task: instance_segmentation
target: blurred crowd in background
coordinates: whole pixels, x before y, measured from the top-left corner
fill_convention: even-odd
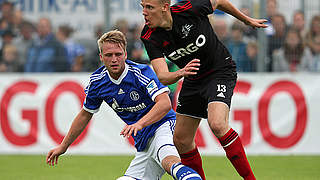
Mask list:
[[[25,18],[22,11],[16,9],[12,3],[4,1],[0,5],[1,10],[0,27],[0,72],[92,72],[101,65],[99,58],[99,52],[97,44],[78,41],[77,39],[73,38],[74,29],[67,24],[62,24],[54,28],[49,17],[41,17],[37,22],[33,22]],[[269,27],[265,31],[267,39],[267,54],[268,60],[265,68],[267,72],[320,72],[320,14],[312,17],[311,22],[306,22],[303,11],[298,10],[293,13],[290,25],[285,17],[278,9],[276,0],[266,0],[267,16]],[[219,39],[223,42],[230,52],[237,64],[237,70],[240,72],[256,72],[256,66],[258,54],[257,30],[245,25],[241,22],[235,19],[230,25],[222,18],[215,16],[212,20],[212,25]],[[126,34],[128,42],[128,59],[141,63],[150,63],[143,45],[140,39],[140,34],[143,24],[130,25],[125,19],[120,19],[113,25],[112,29],[117,29]],[[92,31],[95,41],[106,31],[104,24],[97,24]],[[240,10],[251,17],[250,9],[243,6]],[[177,70],[176,66],[168,61],[170,70]]]

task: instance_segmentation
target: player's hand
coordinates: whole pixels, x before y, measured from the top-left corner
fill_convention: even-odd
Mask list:
[[[181,74],[181,76],[186,77],[190,76],[191,75],[196,75],[198,70],[199,70],[200,64],[200,60],[198,59],[194,59],[188,63],[184,68],[179,70]]]
[[[249,20],[246,22],[244,22],[245,24],[250,26],[254,28],[266,28],[269,26],[263,23],[265,23],[269,20],[263,19],[257,19],[249,17]]]
[[[49,151],[46,157],[46,163],[49,165],[53,166],[58,164],[58,159],[60,155],[65,153],[67,149],[68,148],[65,148],[61,145],[60,145],[55,148]]]
[[[129,138],[132,134],[132,132],[135,137],[140,129],[141,130],[143,128],[142,125],[138,124],[140,123],[136,123],[131,125],[126,125],[120,133],[120,136],[121,134],[124,138],[125,137]]]

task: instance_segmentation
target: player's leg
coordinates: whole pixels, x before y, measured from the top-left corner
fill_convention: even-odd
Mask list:
[[[180,179],[191,180],[202,180],[201,176],[194,170],[191,168],[187,166],[182,164],[178,154],[174,147],[167,146],[162,148],[160,153],[166,157],[161,160],[161,164],[162,166],[168,174],[169,174],[176,180]]]
[[[137,180],[148,180],[161,179],[161,178],[165,172],[154,159],[150,157],[153,152],[154,152],[154,148],[150,146],[144,151],[136,153],[135,157],[131,162],[125,173],[125,177],[129,177],[133,178]]]
[[[155,146],[155,150],[156,154],[151,156],[153,156],[155,160],[155,161],[159,162],[164,170],[176,179],[197,180],[201,180],[200,176],[196,171],[189,167],[182,164],[177,150],[175,146],[173,144],[172,125],[171,127],[169,126],[174,124],[166,122],[160,127],[158,129],[153,140],[153,141],[150,146],[151,147]]]
[[[177,148],[180,155],[181,161],[184,165],[189,166],[200,174],[203,180],[205,180],[204,172],[202,166],[202,160],[195,143],[195,135],[201,119],[207,117],[207,99],[200,97],[203,89],[201,84],[206,82],[198,81],[191,81],[187,79],[184,79],[181,91],[179,95],[177,106],[176,124],[174,134],[174,143]]]
[[[196,147],[195,140],[195,135],[198,127],[201,120],[200,118],[193,117],[177,113],[176,116],[176,123],[174,133],[174,138],[173,136],[174,143],[178,150],[179,154],[183,154],[188,152],[192,150]]]
[[[203,180],[205,180],[205,176],[202,165],[202,160],[199,152],[197,147],[195,143],[195,135],[201,119],[199,118],[188,116],[177,113],[176,117],[177,117],[174,133],[174,137],[173,137],[175,145],[178,150],[181,160],[182,164],[186,165],[186,166],[190,167],[199,173]]]
[[[217,92],[212,96],[208,105],[208,122],[211,129],[216,136],[218,138],[226,153],[227,158],[229,159],[241,177],[247,180],[255,179],[254,175],[249,164],[242,144],[240,138],[237,133],[231,128],[230,128],[228,120],[229,118],[229,108],[234,87],[235,81],[222,80],[218,82],[213,80],[211,84],[212,88],[217,88]]]

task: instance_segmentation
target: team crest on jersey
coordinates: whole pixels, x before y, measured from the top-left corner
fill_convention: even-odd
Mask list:
[[[132,91],[131,93],[130,91],[130,98],[134,101],[140,100],[139,99],[139,95],[136,91]]]
[[[184,24],[186,25],[182,26],[182,31],[183,37],[181,38],[186,38],[188,35],[191,29],[192,26],[193,28],[193,25]]]
[[[151,94],[155,91],[159,90],[158,89],[158,87],[154,80],[152,80],[147,86],[148,93]]]

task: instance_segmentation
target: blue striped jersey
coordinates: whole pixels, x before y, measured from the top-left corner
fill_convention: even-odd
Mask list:
[[[87,112],[97,113],[103,101],[107,103],[126,124],[130,125],[135,123],[151,110],[155,103],[154,101],[157,95],[169,91],[168,87],[161,84],[153,70],[147,65],[135,63],[129,60],[126,60],[125,69],[121,76],[116,80],[109,75],[107,69],[103,66],[96,70],[90,77],[90,81],[85,90],[86,96],[83,107]],[[172,108],[167,115],[159,121],[140,130],[137,135],[133,137],[137,151],[143,151],[147,145],[150,138],[152,138],[157,128],[167,121],[175,120],[175,114]]]

